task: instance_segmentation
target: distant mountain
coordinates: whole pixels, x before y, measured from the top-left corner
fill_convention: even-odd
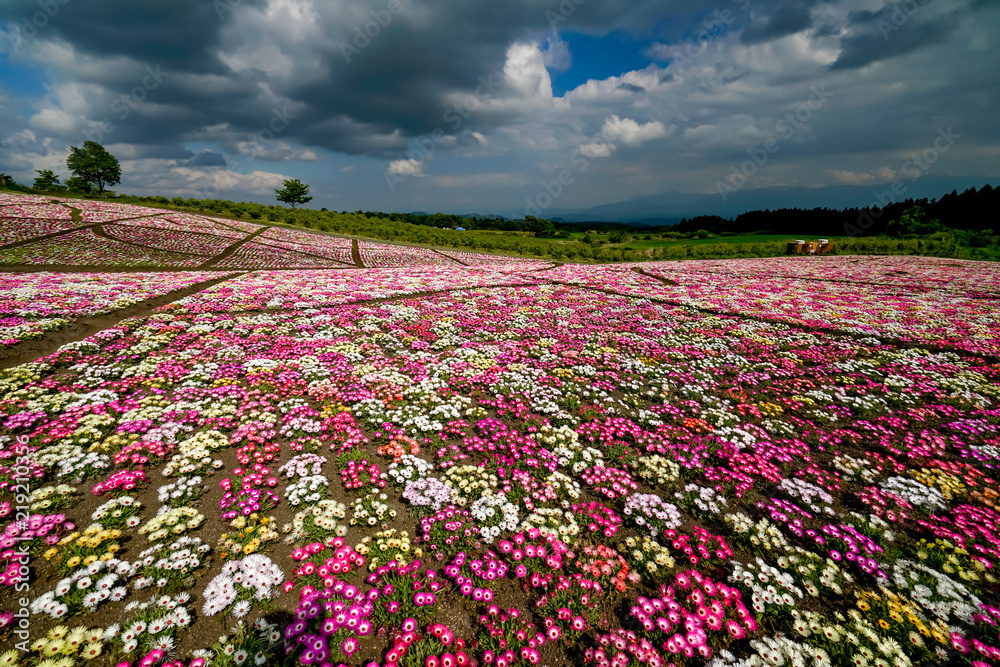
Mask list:
[[[665,224],[700,215],[716,215],[732,217],[748,211],[787,208],[820,208],[843,209],[878,205],[878,193],[889,193],[890,183],[873,185],[847,185],[816,188],[784,187],[749,189],[728,193],[725,200],[717,193],[706,194],[671,191],[583,209],[546,209],[538,217],[571,222],[633,222],[649,224]],[[979,188],[987,184],[995,183],[1000,179],[985,177],[940,177],[926,176],[916,181],[905,180],[901,182],[905,189],[896,201],[907,198],[937,198],[954,190],[961,192],[971,187]],[[513,217],[525,217],[522,211],[507,213]],[[883,196],[883,204],[894,201]]]

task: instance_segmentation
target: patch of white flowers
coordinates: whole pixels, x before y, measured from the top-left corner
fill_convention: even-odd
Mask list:
[[[486,494],[471,504],[469,510],[470,514],[480,527],[480,534],[484,542],[491,543],[503,532],[516,530],[518,526],[518,510],[516,505],[508,501],[504,494]]]
[[[179,507],[191,504],[200,498],[205,489],[202,476],[182,476],[174,483],[165,485],[158,488],[158,501],[172,507]]]
[[[751,599],[754,610],[759,613],[764,613],[767,607],[780,607],[793,608],[803,596],[802,590],[795,583],[794,577],[789,573],[770,565],[760,557],[756,557],[754,562],[744,564],[737,561],[732,561],[733,570],[728,580],[743,585],[751,591]]]
[[[299,478],[296,482],[289,484],[286,488],[286,497],[290,505],[298,507],[304,504],[317,502],[322,499],[327,495],[329,482],[325,476],[321,475],[312,475]]]
[[[434,470],[434,466],[430,463],[419,457],[409,454],[403,454],[398,461],[393,462],[381,476],[390,484],[397,487],[406,486],[408,482],[428,477]]]
[[[943,494],[937,489],[923,484],[915,480],[899,476],[893,476],[885,480],[880,486],[883,491],[895,494],[910,503],[927,511],[941,510],[947,507]]]

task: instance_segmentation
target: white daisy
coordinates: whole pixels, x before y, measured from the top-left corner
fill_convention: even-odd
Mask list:
[[[251,602],[243,600],[236,603],[233,607],[232,611],[233,615],[237,618],[242,618],[248,614],[251,609]]]

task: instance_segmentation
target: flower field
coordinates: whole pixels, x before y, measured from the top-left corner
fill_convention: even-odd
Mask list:
[[[1000,347],[995,265],[916,258],[831,257],[597,266],[563,265],[347,240],[239,223],[227,228],[227,239],[248,241],[201,272],[2,273],[0,317],[36,322],[104,315],[183,288],[197,291],[0,373],[0,647],[0,665],[184,665],[570,666],[1000,665]],[[176,214],[159,214],[122,244],[177,253],[218,248],[180,242],[229,223]],[[331,265],[289,264],[287,252],[305,259],[342,258]],[[3,209],[31,205],[12,196]]]
[[[0,268],[69,267],[96,270],[104,268],[261,270],[265,269],[394,268],[421,266],[490,266],[523,269],[539,269],[553,266],[552,262],[500,257],[481,253],[441,252],[427,248],[357,240],[236,220],[181,213],[108,202],[0,193]]]

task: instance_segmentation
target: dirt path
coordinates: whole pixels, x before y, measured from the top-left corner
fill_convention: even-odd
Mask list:
[[[354,262],[356,267],[361,268],[366,268],[362,260],[360,252],[359,242],[357,238],[353,238],[352,241],[352,258]]]
[[[437,254],[438,254],[459,264],[459,265],[468,267],[470,265],[455,257],[453,257],[443,252],[433,248],[430,249]]]
[[[636,273],[658,281],[669,286],[680,286],[677,282],[667,278],[650,273],[639,267],[633,267],[631,270]]]
[[[197,270],[201,270],[214,267],[217,263],[227,258],[233,254],[246,243],[267,231],[267,227],[263,227],[256,231],[233,243],[222,252],[211,258],[199,266]]]
[[[6,369],[20,364],[32,362],[53,353],[65,344],[82,340],[98,332],[109,328],[128,318],[149,316],[156,308],[206,289],[231,278],[236,278],[244,273],[205,281],[165,295],[149,299],[106,315],[77,319],[67,326],[59,330],[48,332],[39,338],[25,341],[5,349],[0,349],[0,369]]]
[[[205,257],[205,255],[197,253],[193,253],[179,250],[170,250],[128,241],[112,235],[103,229],[103,225],[112,223],[101,223],[93,228],[94,233],[98,236],[110,240],[146,250],[175,253],[198,257]]]
[[[0,245],[0,249],[9,249],[31,244],[36,242],[69,234],[75,232],[88,229],[93,229],[103,223],[88,223],[80,226],[71,228],[34,237],[28,240],[18,241],[2,245]]]

